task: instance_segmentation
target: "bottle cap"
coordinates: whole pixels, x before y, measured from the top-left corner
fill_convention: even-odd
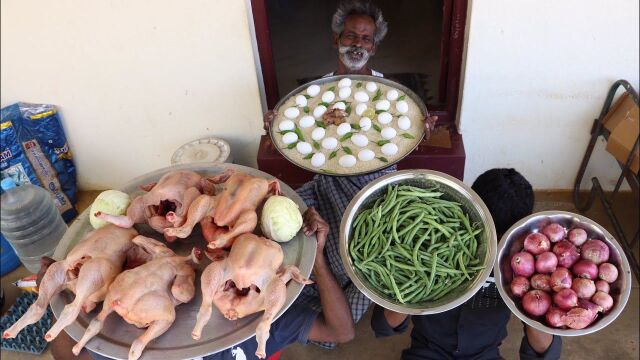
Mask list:
[[[16,187],[16,183],[15,182],[12,178],[8,177],[7,177],[0,182],[0,187],[4,190],[6,191],[12,188],[14,188]]]

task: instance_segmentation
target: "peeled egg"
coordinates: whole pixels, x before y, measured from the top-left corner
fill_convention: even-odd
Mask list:
[[[319,127],[315,129],[314,129],[311,134],[312,139],[317,141],[322,139],[323,138],[324,138],[326,132],[324,128]]]
[[[358,116],[362,115],[367,108],[367,104],[361,103],[357,105],[355,111]]]
[[[352,129],[350,124],[345,122],[339,125],[336,131],[339,136],[342,136],[346,134],[352,130],[350,129]]]
[[[320,86],[318,85],[312,85],[307,88],[307,94],[313,97],[319,94],[320,92]]]
[[[409,110],[409,107],[407,102],[403,100],[396,102],[396,108],[399,112],[404,114],[405,113]]]
[[[354,95],[354,99],[358,102],[363,103],[369,101],[369,96],[366,92],[362,91],[357,91]]]
[[[358,154],[358,159],[361,161],[367,161],[371,160],[375,157],[375,153],[372,150],[368,149],[362,149]]]
[[[372,124],[371,119],[368,118],[368,117],[364,117],[360,119],[359,124],[361,128],[363,131],[367,131],[371,128]]]
[[[384,100],[384,99],[376,102],[375,106],[376,110],[385,110],[383,111],[389,110],[390,106],[390,102],[388,100]]]
[[[291,108],[287,108],[284,112],[285,117],[289,118],[290,119],[294,119],[300,114],[300,110],[298,108],[294,107],[289,107]]]
[[[303,95],[298,95],[295,99],[296,105],[300,107],[303,107],[307,105],[307,100],[305,96]]]
[[[306,155],[312,152],[312,147],[309,143],[301,141],[296,144],[296,148],[300,154],[305,155]]]
[[[381,130],[381,135],[383,138],[388,140],[394,138],[397,134],[396,130],[394,128],[388,127],[386,127]]]
[[[328,150],[332,150],[336,148],[338,144],[338,140],[336,138],[332,137],[326,137],[322,142],[322,147]]]
[[[282,138],[282,139],[285,144],[290,144],[296,142],[298,139],[298,135],[294,132],[289,132],[285,134],[284,134]]]
[[[299,120],[299,124],[301,128],[307,128],[313,126],[315,123],[315,119],[314,117],[309,115],[305,115]]]
[[[318,167],[322,166],[325,162],[326,159],[324,154],[319,152],[317,153],[316,153],[312,156],[311,161],[312,166],[317,167]]]
[[[345,110],[346,108],[346,106],[344,102],[339,102],[335,103],[332,107],[332,108],[337,109]]]
[[[396,100],[399,96],[398,90],[392,89],[387,92],[386,97],[389,101],[393,101]]]
[[[407,130],[411,127],[411,123],[410,119],[406,116],[401,116],[398,120],[398,128],[400,128],[402,130]]]
[[[316,107],[313,112],[313,116],[316,118],[320,118],[326,111],[327,110],[326,106],[322,105],[320,105]]]
[[[345,87],[350,87],[352,83],[351,79],[349,78],[344,78],[340,80],[338,84],[338,87],[342,88]]]
[[[387,143],[381,147],[381,152],[385,155],[390,156],[395,155],[398,151],[398,146],[392,143]]]
[[[287,119],[282,121],[279,124],[279,129],[280,131],[284,131],[293,130],[295,127],[295,125],[293,121]]]
[[[392,116],[390,113],[386,112],[381,112],[377,117],[378,122],[385,125],[390,123],[392,120]]]
[[[339,163],[341,166],[346,168],[353,167],[356,163],[357,162],[355,156],[346,154],[347,155],[340,156]]]
[[[332,91],[327,91],[323,93],[322,97],[322,101],[328,103],[332,102],[335,98],[335,93]]]
[[[341,99],[345,99],[349,97],[351,94],[351,88],[349,87],[341,87],[339,91],[339,96]]]
[[[377,84],[374,82],[367,82],[366,86],[366,90],[370,92],[375,92],[378,88]]]
[[[360,134],[355,134],[351,137],[351,141],[356,145],[360,147],[364,147],[367,146],[369,141],[368,140],[367,136]]]

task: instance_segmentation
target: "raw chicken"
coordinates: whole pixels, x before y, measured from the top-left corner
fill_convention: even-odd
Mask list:
[[[141,328],[147,328],[144,334],[137,338],[131,346],[129,353],[129,360],[138,359],[149,342],[166,332],[174,321],[176,316],[174,307],[180,304],[189,302],[195,296],[195,288],[194,283],[195,277],[194,264],[199,263],[201,253],[199,249],[194,248],[189,256],[178,256],[163,244],[152,239],[139,236],[132,241],[152,254],[154,259],[134,269],[125,271],[119,275],[110,286],[104,302],[102,311],[92,320],[82,338],[71,350],[77,356],[89,340],[99,333],[108,315],[115,311],[127,322]]]
[[[183,225],[186,213],[191,203],[202,194],[214,195],[215,191],[214,185],[207,179],[192,171],[173,171],[162,176],[158,182],[142,186],[140,187],[148,193],[136,197],[128,207],[126,215],[116,216],[99,212],[95,214],[96,217],[122,227],[129,228],[136,224],[146,223],[158,232],[163,233],[163,229]],[[175,237],[164,236],[167,241],[174,241]]]
[[[265,311],[256,330],[256,339],[258,344],[256,356],[264,359],[271,322],[282,307],[286,298],[286,283],[291,279],[302,284],[309,284],[313,282],[303,277],[296,266],[282,266],[284,256],[281,246],[275,242],[268,239],[249,233],[239,236],[235,241],[227,258],[214,262],[207,267],[203,273],[201,286],[203,295],[203,299],[192,334],[193,339],[199,340],[204,326],[210,319],[213,303],[228,320],[235,320],[260,311]]]
[[[210,180],[216,183],[224,183],[224,189],[215,196],[201,195],[192,203],[187,214],[187,221],[179,227],[165,229],[165,235],[185,238],[190,235],[195,225],[199,222],[202,227],[203,237],[207,240],[209,249],[222,249],[231,247],[233,241],[238,235],[251,232],[255,229],[258,220],[256,209],[270,192],[276,195],[281,194],[280,185],[277,179],[269,180],[259,177],[251,176],[242,172],[237,172],[229,170],[223,174]]]
[[[75,293],[75,300],[65,307],[58,320],[45,335],[45,340],[52,341],[63,328],[74,322],[81,309],[88,312],[95,308],[96,304],[104,299],[108,288],[117,275],[121,272],[127,256],[136,257],[145,254],[135,251],[135,246],[132,240],[137,234],[136,230],[121,228],[111,224],[85,235],[84,239],[73,248],[64,260],[55,262],[48,267],[39,286],[39,294],[37,300],[19,320],[3,333],[3,338],[14,338],[25,327],[38,321],[43,315],[52,297],[66,288]],[[130,259],[134,262],[139,262],[139,259]]]

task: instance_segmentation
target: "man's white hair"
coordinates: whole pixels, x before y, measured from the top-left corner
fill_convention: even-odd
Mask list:
[[[375,24],[374,41],[377,45],[386,35],[388,28],[387,22],[383,19],[382,11],[375,5],[369,1],[357,0],[345,0],[338,5],[337,9],[332,18],[332,32],[339,34],[343,33],[346,17],[353,15],[363,15],[371,17],[374,21]]]

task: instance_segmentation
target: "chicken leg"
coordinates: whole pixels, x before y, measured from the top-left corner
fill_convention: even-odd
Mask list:
[[[284,304],[286,297],[286,284],[278,277],[274,277],[264,290],[265,311],[256,329],[256,339],[258,346],[255,354],[257,357],[262,359],[266,357],[266,343],[269,337],[269,332],[272,321]]]
[[[208,323],[212,312],[213,298],[216,293],[223,285],[227,260],[211,263],[203,272],[201,280],[201,287],[203,298],[197,317],[195,326],[192,332],[192,338],[196,340],[200,339],[203,327]]]
[[[189,236],[196,224],[200,222],[204,218],[215,208],[217,201],[217,197],[214,197],[206,195],[200,195],[193,201],[189,207],[186,220],[182,226],[174,228],[168,228],[164,229],[164,235],[175,236],[181,238],[185,238]]]

